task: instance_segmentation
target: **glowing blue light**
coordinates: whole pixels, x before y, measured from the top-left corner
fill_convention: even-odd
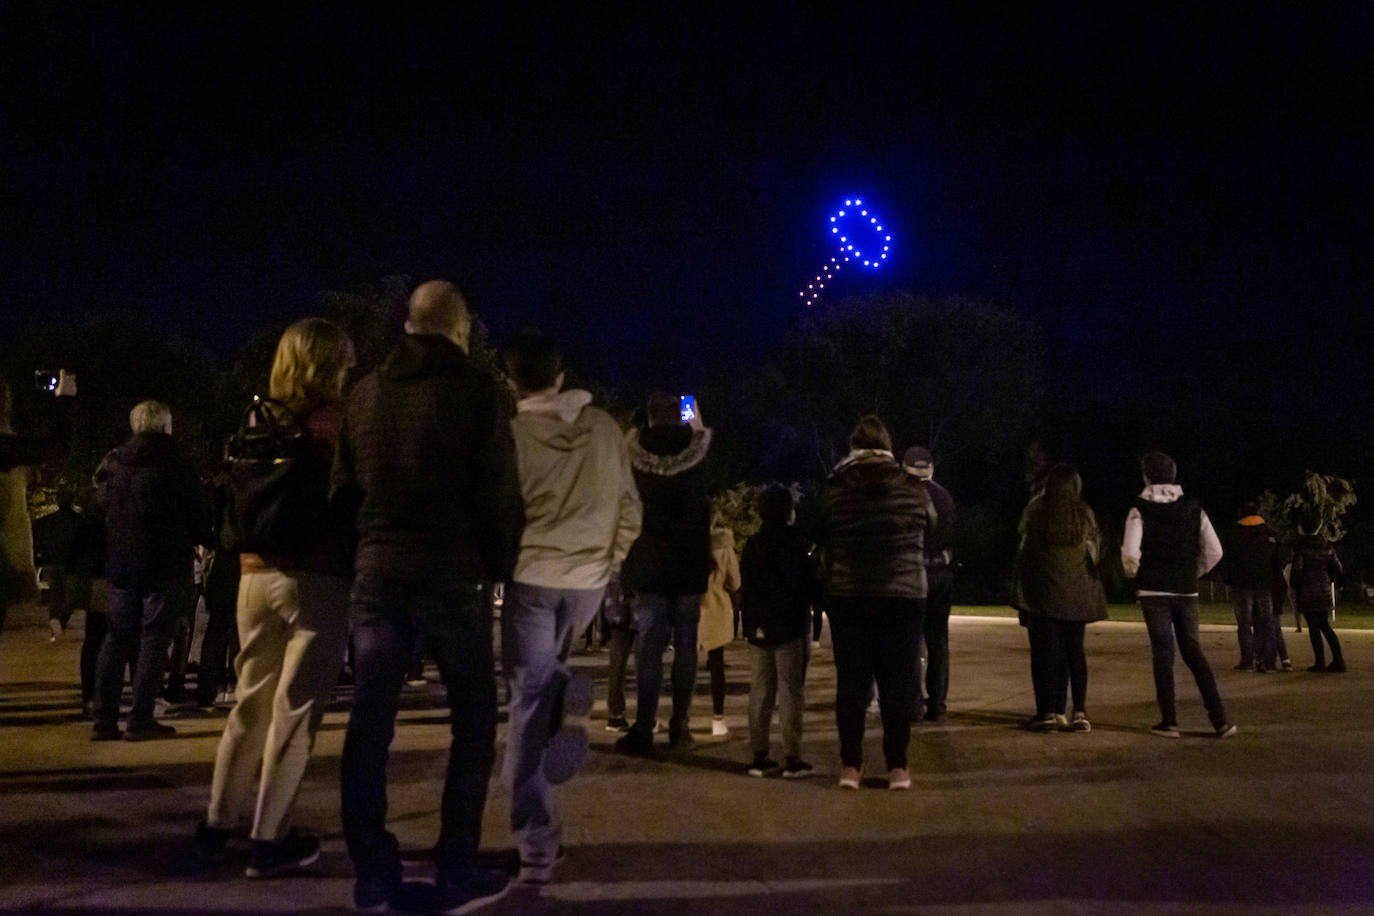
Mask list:
[[[832,227],[831,229],[832,233],[838,233],[838,229],[836,227]]]
[[[869,215],[867,210],[862,210],[861,215],[865,216]]]
[[[853,201],[849,200],[846,200],[846,206],[850,206],[853,205]],[[841,215],[843,215],[842,212]]]
[[[850,261],[862,261],[864,267],[875,270],[881,267],[891,249],[892,236],[884,233],[884,227],[878,220],[877,216],[864,207],[864,201],[860,198],[847,198],[843,201],[844,209],[838,209],[827,217],[831,232],[839,241],[837,256],[831,256],[820,272],[800,295],[810,304],[819,300],[820,293],[844,264]],[[855,220],[860,223],[861,229],[850,227],[841,230],[849,214],[849,208],[856,209]],[[881,247],[881,253],[864,257],[862,247],[866,242],[871,252]],[[867,218],[865,224],[859,217]]]

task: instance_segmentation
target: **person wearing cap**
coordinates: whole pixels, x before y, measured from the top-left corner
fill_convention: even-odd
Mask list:
[[[1162,720],[1150,730],[1155,736],[1180,738],[1176,715],[1173,669],[1175,641],[1182,659],[1194,676],[1217,737],[1225,738],[1235,734],[1237,728],[1229,721],[1212,671],[1200,646],[1198,623],[1198,578],[1213,568],[1222,558],[1223,550],[1207,514],[1196,499],[1185,496],[1176,481],[1177,468],[1172,458],[1161,452],[1149,452],[1140,459],[1145,486],[1127,517],[1121,555],[1125,576],[1137,580],[1138,596],[1150,639],[1156,692]]]
[[[922,638],[926,654],[924,719],[938,723],[945,717],[949,678],[948,636],[952,599],[952,555],[951,544],[955,513],[955,504],[952,496],[945,487],[933,480],[935,466],[931,452],[925,446],[912,446],[903,454],[903,465],[907,472],[919,482],[934,508],[934,524],[926,531],[923,550],[927,585],[926,607],[922,625]]]

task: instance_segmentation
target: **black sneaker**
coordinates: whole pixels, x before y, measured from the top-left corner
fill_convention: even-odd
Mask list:
[[[197,857],[202,863],[216,863],[224,860],[231,833],[229,830],[213,827],[203,820],[197,823],[195,838]]]
[[[670,750],[678,752],[682,752],[691,751],[695,746],[695,740],[687,728],[683,728],[676,730],[670,728],[670,735],[668,745]]]
[[[789,758],[784,765],[782,775],[784,779],[797,779],[806,778],[812,775],[813,771],[813,767],[808,763],[798,758]]]
[[[263,878],[278,875],[307,866],[315,862],[320,857],[320,844],[318,838],[308,833],[292,828],[281,841],[253,840],[250,863],[245,872],[245,876],[251,878]]]
[[[123,736],[117,724],[97,722],[93,727],[91,737],[91,741],[109,741],[121,739]]]
[[[360,877],[355,881],[354,894],[354,911],[364,913],[386,913],[390,911],[391,901],[396,897],[400,884],[399,880],[395,881]]]
[[[1321,673],[1326,672],[1328,669],[1325,664],[1318,663],[1310,666],[1306,669],[1308,672]]]
[[[161,739],[174,737],[177,733],[175,727],[154,721],[153,721],[146,724],[138,726],[129,725],[126,729],[125,740],[133,742]]]
[[[1157,736],[1176,739],[1182,737],[1176,723],[1160,722],[1150,729],[1151,733]]]
[[[946,711],[942,708],[928,708],[924,715],[924,721],[934,723],[938,723],[944,721],[946,717]]]
[[[1280,660],[1280,671],[1285,672],[1290,672],[1292,669],[1292,661],[1288,658],[1284,658]]]
[[[616,741],[614,745],[616,752],[630,756],[646,756],[652,751],[653,743],[652,733],[633,726],[629,731]]]
[[[763,777],[768,772],[778,768],[779,764],[774,760],[770,759],[766,754],[760,755],[756,754],[748,769],[748,775],[755,777]]]
[[[1328,665],[1326,669],[1327,673],[1345,673],[1347,669],[1345,664],[1342,660],[1337,662],[1333,662]]]
[[[605,724],[605,728],[607,732],[617,732],[622,733],[627,732],[630,728],[630,724],[624,716],[610,717]]]
[[[459,881],[452,883],[446,882],[439,889],[438,911],[453,915],[471,912],[506,896],[510,887],[510,878],[503,870],[472,870]]]

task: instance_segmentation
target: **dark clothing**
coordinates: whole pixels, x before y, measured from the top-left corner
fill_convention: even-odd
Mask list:
[[[1229,530],[1226,542],[1224,557],[1226,583],[1233,588],[1254,591],[1267,591],[1271,589],[1273,578],[1278,571],[1278,543],[1273,531],[1259,516],[1249,516],[1241,520]]]
[[[949,622],[952,605],[952,574],[947,568],[932,574],[928,573],[928,592],[922,626],[922,636],[926,649],[925,692],[925,704],[928,715],[940,715],[946,711],[949,682]]]
[[[351,598],[356,679],[353,709],[349,719],[341,765],[342,820],[346,843],[360,881],[376,881],[392,886],[399,884],[402,868],[396,836],[386,829],[387,801],[385,770],[406,669],[417,633],[436,662],[446,689],[452,737],[441,805],[441,830],[435,853],[437,872],[451,881],[460,880],[474,865],[489,780],[494,763],[497,716],[491,609],[486,591],[474,585],[439,587],[360,574],[355,579]]]
[[[658,711],[663,679],[663,657],[670,638],[675,646],[671,670],[671,690],[672,712],[669,724],[670,739],[687,732],[697,667],[697,637],[702,594],[672,595],[649,592],[634,593],[632,600],[639,633],[639,643],[636,658],[637,707],[634,728],[642,737],[651,741]]]
[[[1275,666],[1276,643],[1270,589],[1267,585],[1259,589],[1233,588],[1232,592],[1237,623],[1237,636],[1241,667],[1256,665],[1272,670]]]
[[[237,651],[230,653],[237,641],[236,625],[237,601],[240,579],[239,556],[227,550],[220,550],[212,554],[204,576],[204,594],[207,616],[207,621],[201,647],[196,696],[197,704],[202,707],[211,706],[219,693],[230,679],[230,671]]]
[[[107,454],[95,474],[97,501],[103,512],[107,537],[107,571],[111,587],[141,593],[154,593],[163,583],[192,578],[195,545],[210,541],[195,469],[181,457],[171,436],[160,431],[134,434],[125,444]]]
[[[1027,505],[1021,524],[1022,542],[1017,562],[1018,609],[1030,614],[1068,621],[1089,622],[1106,619],[1107,609],[1104,589],[1096,569],[1100,538],[1096,521],[1091,509],[1084,506],[1086,514],[1082,537],[1072,544],[1054,543],[1037,522],[1045,497],[1037,496]]]
[[[811,545],[792,525],[770,526],[766,525],[746,542],[740,561],[741,583],[741,616],[744,634],[750,643],[765,648],[781,645],[806,635],[810,622],[810,608],[819,598],[818,572]]]
[[[906,768],[912,718],[917,704],[915,667],[923,599],[843,597],[828,602],[836,676],[836,720],[840,738],[842,764],[847,767],[862,768],[865,715],[876,679],[883,732],[883,751],[887,769]]]
[[[950,558],[955,522],[955,504],[952,496],[946,488],[932,479],[923,480],[915,478],[926,493],[933,507],[935,518],[934,523],[925,532],[923,545],[926,571],[928,579],[933,573],[946,569],[950,564]]]
[[[97,665],[95,701],[96,730],[112,731],[118,721],[125,667],[136,659],[132,684],[133,698],[127,722],[128,729],[139,730],[153,724],[155,701],[160,691],[168,660],[168,649],[177,626],[194,606],[194,583],[189,572],[184,578],[170,579],[145,590],[123,589],[110,585],[109,631],[102,647]]]
[[[352,554],[351,519],[344,517],[338,504],[331,506],[328,499],[333,459],[344,421],[344,407],[342,401],[327,401],[317,406],[298,421],[309,442],[309,458],[301,482],[310,490],[312,508],[296,549],[289,555],[260,556],[255,554],[241,554],[241,571],[246,572],[277,570],[295,574],[300,573],[350,577],[352,573]]]
[[[1194,677],[1213,726],[1218,728],[1227,721],[1224,707],[1211,669],[1200,646],[1198,624],[1198,601],[1196,596],[1165,595],[1161,596],[1143,596],[1139,599],[1151,644],[1154,677],[1158,703],[1164,723],[1177,724],[1174,684],[1174,644],[1176,638],[1180,655]]]
[[[642,431],[631,430],[626,439],[634,479],[643,507],[641,533],[632,545],[622,567],[622,584],[627,590],[665,595],[705,594],[713,564],[710,528],[711,505],[706,486],[704,462],[710,447],[711,431],[675,425],[650,427]]]
[[[821,543],[825,556],[825,594],[829,597],[885,597],[923,600],[927,593],[923,553],[923,536],[931,521],[933,508],[924,488],[887,453],[857,453],[842,461],[829,476],[824,493]]]
[[[1318,668],[1325,665],[1325,655],[1323,643],[1323,637],[1331,648],[1333,666],[1344,668],[1344,663],[1341,645],[1331,623],[1329,611],[1304,612],[1303,616],[1308,625],[1310,639],[1314,654],[1314,663]]]
[[[481,371],[455,343],[439,335],[407,335],[379,368],[360,380],[351,393],[333,471],[332,497],[347,517],[355,518],[358,541],[354,567],[357,573],[450,589],[466,583],[508,580],[513,572],[524,520],[511,427],[509,398],[494,378]]]
[[[1032,679],[1036,702],[1037,719],[1050,715],[1064,715],[1067,709],[1068,687],[1072,687],[1073,710],[1086,713],[1087,668],[1084,648],[1085,622],[1063,620],[1046,617],[1033,617],[1028,628],[1032,654]]]
[[[95,704],[98,662],[109,628],[107,612],[88,610],[85,615],[83,641],[81,646],[79,664],[83,704],[88,703]]]
[[[1196,594],[1198,590],[1198,559],[1201,552],[1200,528],[1202,509],[1198,501],[1185,495],[1171,502],[1157,502],[1138,498],[1134,505],[1142,520],[1141,559],[1136,583],[1139,590],[1186,595]]]
[[[1333,607],[1332,584],[1339,586],[1343,579],[1343,569],[1330,543],[1320,536],[1303,535],[1294,546],[1291,564],[1290,581],[1293,591],[1295,608],[1304,614],[1329,612]]]
[[[62,458],[70,447],[73,429],[72,414],[74,399],[67,397],[56,398],[57,409],[53,411],[51,428],[40,435],[19,435],[8,431],[0,432],[0,472],[5,472],[18,467],[39,465]]]

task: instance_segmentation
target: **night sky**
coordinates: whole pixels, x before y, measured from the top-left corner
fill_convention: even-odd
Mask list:
[[[990,297],[1039,323],[1050,346],[1051,388],[1063,396],[1223,397],[1270,405],[1278,417],[1354,402],[1368,419],[1374,139],[1374,7],[1367,4],[965,4],[872,15],[853,3],[820,13],[790,3],[751,13],[611,16],[471,11],[337,15],[321,4],[296,13],[245,14],[233,6],[147,11],[50,4],[5,4],[0,121],[4,218],[0,262],[5,327],[37,317],[129,308],[230,352],[261,322],[309,314],[320,289],[349,289],[394,274],[454,277],[496,334],[534,323],[561,335],[573,356],[639,382],[659,369],[685,383],[774,347],[800,311],[797,290],[826,254],[822,220],[842,196],[862,193],[884,216],[899,244],[876,286]],[[868,287],[843,274],[836,295]]]

